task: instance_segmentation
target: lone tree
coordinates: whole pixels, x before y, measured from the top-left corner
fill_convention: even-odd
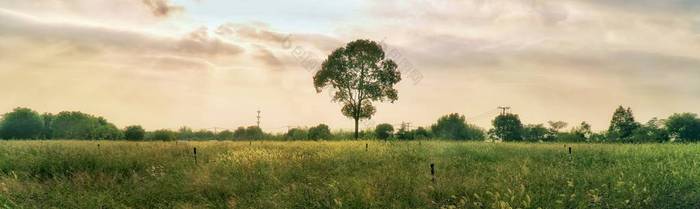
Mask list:
[[[354,138],[358,140],[359,134],[359,120],[371,117],[376,111],[371,102],[381,102],[388,101],[392,103],[398,99],[398,92],[394,87],[401,79],[400,73],[397,69],[397,64],[392,60],[385,57],[385,53],[380,45],[373,41],[367,40],[357,40],[349,43],[344,47],[339,48],[332,52],[322,64],[321,68],[314,76],[314,85],[318,94],[326,87],[329,86],[337,90],[333,97],[332,101],[343,103],[342,114],[355,120],[355,131]]]
[[[609,137],[616,140],[620,140],[625,139],[631,136],[635,130],[640,127],[640,124],[636,122],[630,107],[626,108],[619,106],[615,111],[612,118],[611,123],[608,130]]]
[[[523,125],[520,120],[518,115],[509,113],[503,114],[496,117],[492,122],[494,128],[489,132],[493,135],[499,139],[505,141],[517,141],[522,140]]]

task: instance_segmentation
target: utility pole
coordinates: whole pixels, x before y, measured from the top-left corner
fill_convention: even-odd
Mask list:
[[[502,111],[501,115],[505,115],[507,110],[508,110],[512,107],[504,106],[500,106],[497,108],[502,110]]]
[[[257,112],[257,127],[260,127],[260,123],[261,115],[260,117],[261,112],[259,109]]]

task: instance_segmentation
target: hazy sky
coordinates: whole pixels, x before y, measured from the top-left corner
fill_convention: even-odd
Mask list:
[[[700,112],[700,0],[585,0],[580,1],[560,0],[463,0],[383,0],[379,1],[321,0],[293,1],[247,0],[0,0],[0,112],[6,112],[18,106],[29,107],[41,112],[77,110],[105,117],[119,126],[140,124],[148,129],[175,128],[185,125],[198,129],[216,127],[232,128],[255,123],[255,110],[262,110],[262,128],[268,131],[283,131],[288,126],[305,126],[326,123],[335,129],[352,127],[353,122],[340,114],[341,104],[332,103],[328,92],[317,94],[313,89],[312,76],[318,65],[333,49],[360,38],[384,42],[389,55],[399,63],[404,79],[398,86],[399,99],[395,104],[379,104],[377,113],[364,127],[387,121],[394,124],[406,121],[418,125],[429,125],[442,115],[453,112],[465,114],[470,122],[488,128],[498,105],[508,105],[526,123],[544,123],[549,120],[562,120],[573,124],[588,121],[597,130],[607,128],[612,112],[618,105],[631,106],[638,120],[645,121],[655,116],[663,118],[675,112]]]

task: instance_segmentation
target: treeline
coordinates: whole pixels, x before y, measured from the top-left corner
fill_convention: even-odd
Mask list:
[[[496,116],[492,122],[493,128],[487,130],[468,123],[465,116],[455,113],[442,116],[431,127],[419,127],[412,129],[405,124],[395,128],[390,124],[379,124],[373,129],[360,131],[360,139],[371,140],[409,140],[432,139],[469,140],[523,141],[532,142],[611,142],[634,143],[663,142],[691,142],[700,141],[700,119],[697,114],[689,113],[675,114],[666,119],[654,118],[645,123],[636,122],[631,109],[620,106],[614,111],[609,128],[604,131],[594,132],[586,121],[567,129],[568,123],[561,121],[550,121],[546,124],[523,124],[517,114],[507,113]],[[55,114],[48,113],[40,114],[28,108],[18,108],[4,115],[0,121],[0,139],[72,139],[95,140],[157,140],[161,141],[180,140],[343,140],[353,139],[353,132],[340,131],[332,132],[327,124],[321,124],[308,128],[291,128],[285,133],[267,133],[257,126],[240,127],[234,130],[224,130],[216,132],[209,130],[193,130],[187,127],[183,127],[176,131],[166,129],[147,131],[137,124],[120,129],[103,118],[79,112],[70,112],[66,111]]]
[[[434,138],[458,140],[487,140],[510,141],[541,142],[609,142],[632,143],[667,142],[695,142],[700,141],[700,119],[695,113],[676,113],[666,119],[653,118],[645,123],[636,122],[631,109],[620,106],[614,112],[608,130],[597,132],[592,131],[591,125],[584,121],[572,127],[568,131],[564,130],[569,124],[562,121],[550,121],[546,124],[530,124],[524,125],[517,114],[507,113],[496,116],[492,123],[493,128],[486,130],[467,123],[464,116],[454,113],[442,117],[428,129],[420,127],[414,130],[408,130],[404,127],[399,128],[395,133],[391,124],[380,124],[375,129],[375,136],[380,139],[389,139],[406,140],[426,138]]]

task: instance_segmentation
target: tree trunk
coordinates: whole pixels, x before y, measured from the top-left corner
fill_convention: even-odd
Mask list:
[[[358,140],[359,136],[359,131],[358,127],[359,123],[359,117],[355,117],[355,131],[354,136],[355,140]]]

